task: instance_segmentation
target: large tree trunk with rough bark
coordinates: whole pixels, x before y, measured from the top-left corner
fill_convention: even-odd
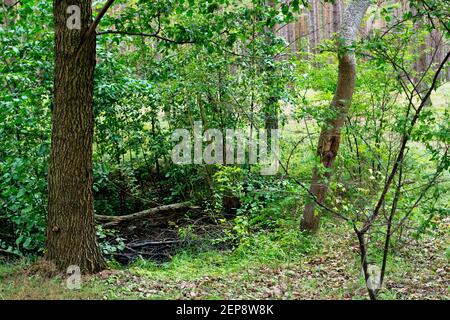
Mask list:
[[[98,272],[105,266],[96,238],[94,218],[92,185],[93,181],[92,154],[92,146],[94,126],[93,111],[93,76],[96,60],[95,32],[85,39],[84,35],[90,26],[92,14],[91,1],[54,0],[55,42],[54,101],[52,120],[52,142],[48,180],[48,212],[47,247],[46,259],[54,263],[61,271],[72,265],[78,265],[84,273]],[[81,28],[69,28],[67,24],[68,19],[74,13],[74,21],[78,19],[76,11],[67,10],[72,5],[79,7]]]
[[[354,52],[349,47],[357,38],[359,25],[371,1],[369,0],[353,0],[345,10],[343,16],[339,34],[338,47],[339,66],[337,88],[330,107],[330,111],[333,115],[324,125],[320,135],[317,152],[323,167],[328,169],[324,172],[316,167],[313,172],[310,193],[315,199],[308,202],[305,206],[303,217],[301,224],[301,229],[309,231],[317,231],[319,227],[319,216],[315,211],[316,202],[323,204],[327,193],[328,182],[331,177],[331,168],[336,158],[339,147],[341,135],[341,130],[345,123],[353,94],[356,77],[356,64]]]

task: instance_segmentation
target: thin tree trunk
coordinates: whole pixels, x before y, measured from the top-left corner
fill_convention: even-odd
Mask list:
[[[309,43],[310,51],[311,53],[315,52],[316,47],[318,43],[317,35],[318,31],[317,16],[318,16],[317,11],[317,0],[309,0],[310,9],[308,13],[309,29]]]
[[[265,110],[265,129],[267,130],[268,148],[272,147],[271,146],[271,129],[278,129],[278,97],[276,94],[272,94],[267,98]],[[275,76],[274,73],[275,69],[273,66],[269,66],[267,71],[268,79],[267,78],[268,86],[272,87]],[[268,0],[266,4],[272,8],[272,9],[276,9],[276,3],[272,0]],[[287,30],[288,43],[290,43],[292,37],[291,28]],[[273,25],[271,32],[273,33],[273,36],[276,36],[277,25]],[[292,26],[292,23],[285,27]],[[273,61],[274,63],[277,61]],[[276,60],[276,58],[273,59]]]
[[[338,32],[339,24],[340,26],[341,12],[341,8],[342,4],[341,1],[343,0],[336,0],[332,5],[333,8],[332,13],[333,18],[332,19],[332,32],[334,33]]]
[[[60,270],[64,270],[71,265],[78,265],[83,272],[92,273],[101,270],[105,265],[97,242],[94,221],[92,183],[93,185],[92,148],[94,124],[93,119],[93,76],[96,60],[96,50],[95,33],[91,34],[87,39],[83,40],[83,36],[90,26],[92,13],[91,1],[82,1],[54,0],[55,43],[54,104],[52,123],[52,144],[48,177],[48,212],[47,247],[46,259],[53,262]],[[69,29],[66,24],[69,15],[67,11],[69,5],[75,5],[80,8],[81,18],[81,30]]]
[[[341,130],[346,120],[352,97],[355,85],[356,75],[356,64],[354,52],[346,48],[357,39],[359,25],[371,1],[369,0],[353,0],[346,9],[343,15],[340,31],[340,38],[342,39],[338,44],[339,66],[337,88],[329,110],[335,115],[326,122],[321,132],[318,145],[317,153],[320,158],[321,165],[327,169],[326,173],[322,174],[320,169],[316,167],[313,172],[310,190],[311,195],[315,196],[318,203],[323,203],[327,193],[328,185],[328,181],[331,177],[331,168],[336,158],[339,147],[341,135]],[[315,202],[313,201],[306,204],[301,225],[302,230],[317,231],[319,227],[319,216],[315,212]]]

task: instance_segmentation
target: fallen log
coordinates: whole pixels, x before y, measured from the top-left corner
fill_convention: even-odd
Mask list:
[[[129,242],[128,247],[133,248],[137,248],[147,246],[158,246],[171,245],[181,243],[184,241],[182,240],[167,240],[163,241],[145,241],[137,243],[130,243]]]
[[[132,214],[120,216],[95,215],[95,220],[100,223],[102,223],[106,226],[116,225],[123,222],[127,222],[142,219],[154,215],[161,214],[165,214],[177,212],[186,212],[190,210],[197,210],[201,208],[192,206],[187,203],[176,203],[174,204],[170,204],[148,209],[143,211]]]

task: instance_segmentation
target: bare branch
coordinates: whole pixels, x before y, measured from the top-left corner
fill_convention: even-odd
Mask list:
[[[91,35],[95,33],[95,31],[101,20],[108,10],[111,7],[115,0],[108,0],[101,10],[92,24],[86,33],[84,37],[86,39],[88,39]]]
[[[192,44],[196,42],[193,40],[180,40],[182,41],[170,39],[159,35],[156,33],[148,34],[150,33],[132,32],[124,31],[108,30],[107,30],[102,32],[97,33],[97,35],[114,34],[127,35],[132,36],[151,37],[164,41],[176,44]]]

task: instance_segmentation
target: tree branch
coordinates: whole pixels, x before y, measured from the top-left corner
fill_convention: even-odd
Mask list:
[[[405,133],[402,138],[402,141],[399,153],[388,178],[385,184],[384,188],[375,208],[370,218],[364,225],[360,232],[364,233],[368,231],[375,220],[376,219],[383,204],[388,191],[392,182],[403,159],[405,149],[411,133],[417,121],[422,110],[425,106],[429,98],[437,83],[439,75],[441,71],[447,62],[450,57],[450,50],[444,58],[436,71],[432,81],[431,85],[426,94],[422,99],[420,104],[415,113],[410,123],[410,127]]]

